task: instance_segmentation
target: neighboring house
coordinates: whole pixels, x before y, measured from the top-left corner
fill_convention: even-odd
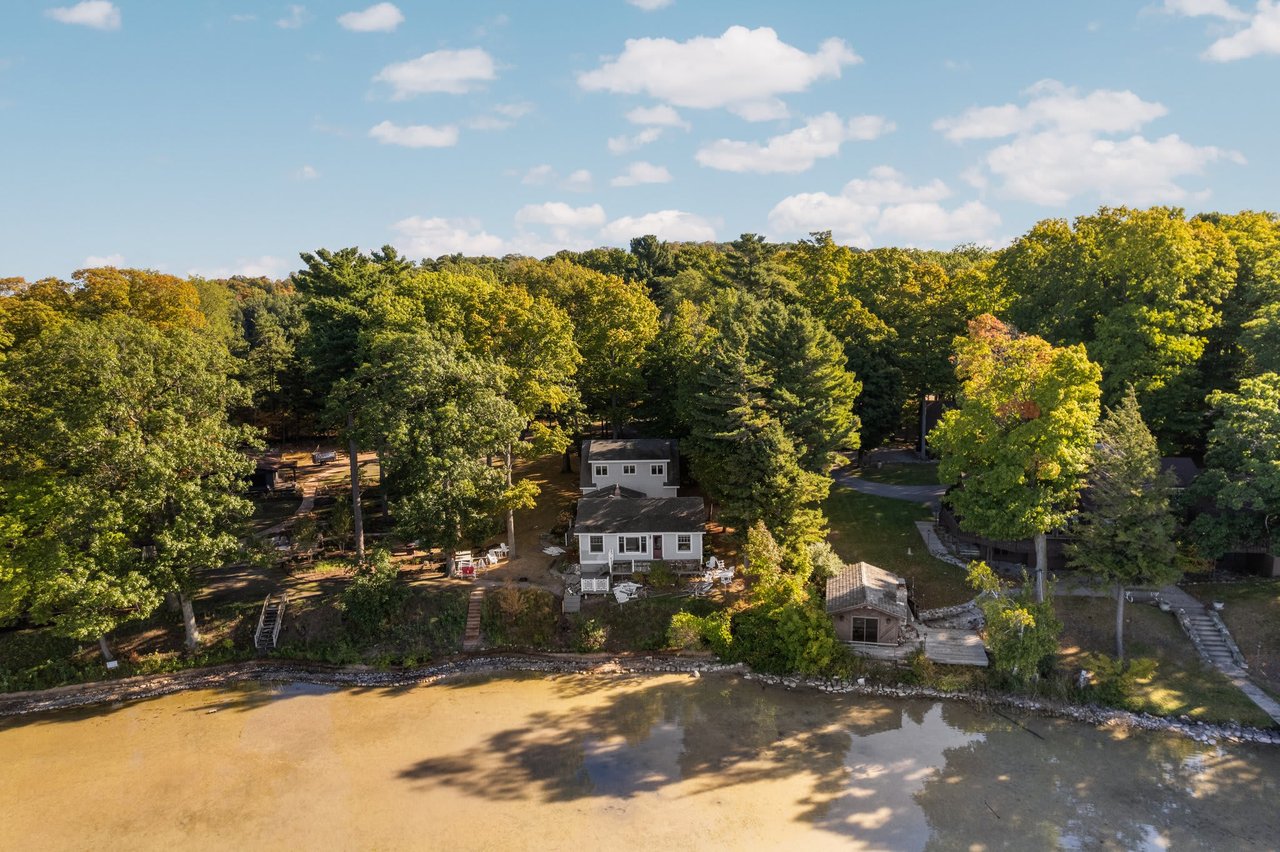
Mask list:
[[[837,636],[841,641],[874,644],[897,645],[901,638],[903,626],[911,624],[914,618],[908,602],[907,586],[903,578],[865,562],[846,566],[840,573],[827,581],[825,610],[832,618]]]
[[[292,488],[296,485],[297,475],[297,463],[292,461],[285,461],[281,457],[273,455],[254,456],[256,465],[254,471],[249,478],[249,491],[273,491]]]
[[[653,498],[677,496],[680,477],[677,441],[665,439],[615,439],[611,440],[587,440],[583,442],[581,456],[580,488],[584,495],[613,486],[618,486]]]
[[[963,530],[960,519],[945,502],[938,514],[938,530],[944,540],[961,558],[980,559],[995,567],[1016,571],[1023,567],[1030,571],[1034,566],[1035,556],[1034,540],[1030,539],[1010,540],[997,540]],[[1199,469],[1191,459],[1184,457],[1161,457],[1161,473],[1170,472],[1173,476],[1175,493],[1187,488],[1199,473]],[[1074,538],[1064,530],[1054,530],[1047,535],[1048,571],[1057,572],[1068,569],[1067,546]],[[1088,503],[1087,487],[1081,496],[1081,505],[1087,509]]]

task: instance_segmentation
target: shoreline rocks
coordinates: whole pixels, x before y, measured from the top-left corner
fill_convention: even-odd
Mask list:
[[[458,677],[525,673],[549,675],[643,675],[684,674],[696,677],[733,674],[764,685],[791,690],[804,689],[829,694],[905,700],[936,700],[959,701],[979,707],[1000,708],[1097,726],[1171,733],[1206,743],[1226,742],[1280,745],[1280,730],[1267,730],[1232,724],[1200,723],[1187,718],[1167,718],[1095,706],[1065,704],[1018,695],[948,692],[925,686],[890,686],[835,679],[755,673],[742,664],[726,664],[709,657],[624,656],[601,654],[510,654],[455,658],[415,669],[378,670],[363,666],[343,667],[268,661],[254,661],[163,675],[60,687],[48,690],[0,695],[0,716],[20,716],[152,698],[187,690],[219,688],[245,682],[276,683],[303,683],[341,687],[384,687],[427,686]]]

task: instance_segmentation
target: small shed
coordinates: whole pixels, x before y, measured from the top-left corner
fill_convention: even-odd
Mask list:
[[[900,639],[902,626],[914,620],[909,606],[906,582],[904,578],[864,562],[846,566],[839,574],[827,580],[825,609],[833,621],[837,637],[844,642],[896,645]]]
[[[255,471],[250,475],[249,486],[251,490],[274,491],[287,488],[292,488],[296,483],[296,472],[297,464],[293,461],[287,461],[276,455],[255,456]]]

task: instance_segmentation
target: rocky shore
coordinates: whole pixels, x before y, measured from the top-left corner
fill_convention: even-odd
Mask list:
[[[924,686],[888,686],[856,681],[754,673],[741,664],[727,665],[707,656],[621,656],[601,654],[504,654],[461,657],[419,668],[382,670],[361,666],[333,667],[272,661],[254,661],[150,677],[141,677],[0,695],[0,716],[14,716],[146,699],[185,690],[214,689],[245,682],[274,683],[304,683],[321,685],[386,688],[428,685],[455,677],[531,673],[551,675],[626,675],[683,674],[695,677],[731,674],[772,687],[883,698],[961,701],[995,710],[1005,709],[1103,727],[1166,732],[1208,743],[1222,741],[1280,745],[1280,730],[1266,730],[1237,725],[1199,723],[1187,717],[1166,718],[1088,705],[1073,705],[1008,694],[947,692]]]

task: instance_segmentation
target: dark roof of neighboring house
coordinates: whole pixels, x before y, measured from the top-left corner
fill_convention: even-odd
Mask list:
[[[667,462],[665,486],[675,487],[679,486],[679,456],[677,442],[671,439],[597,439],[582,441],[580,480],[582,488],[593,487],[594,479],[591,465],[595,462],[624,462],[628,461],[647,462],[663,461]]]
[[[1175,478],[1175,486],[1182,488],[1188,487],[1191,483],[1200,473],[1200,469],[1192,459],[1187,457],[1161,457],[1161,473],[1171,471]]]
[[[579,500],[574,529],[574,534],[603,533],[666,533],[703,532],[706,517],[703,499],[695,497],[641,498],[627,499],[585,497]]]
[[[583,499],[610,498],[627,498],[632,499],[643,498],[646,496],[643,492],[628,488],[616,484],[608,487],[595,490],[583,495]]]
[[[897,602],[898,585],[904,581],[896,575],[864,562],[846,566],[839,574],[827,580],[825,612],[833,613],[859,607],[870,607],[889,615],[908,621],[913,620],[909,607]]]

